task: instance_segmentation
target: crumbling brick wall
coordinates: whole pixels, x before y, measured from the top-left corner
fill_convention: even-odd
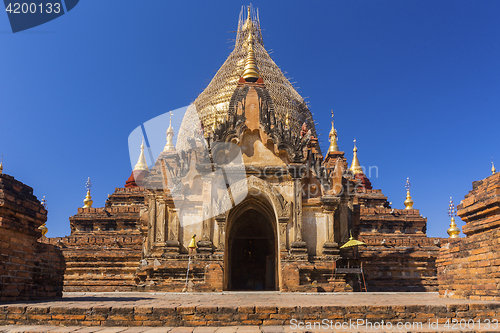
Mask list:
[[[46,244],[40,241],[41,232],[38,228],[47,220],[47,211],[33,194],[33,189],[10,176],[5,174],[0,174],[0,301],[8,301],[62,297],[64,262],[61,252],[57,246]]]
[[[442,248],[437,262],[438,268],[439,292],[442,297],[490,300],[500,300],[500,174],[497,173],[480,181],[473,182],[473,188],[466,196],[458,207],[458,214],[466,224],[463,228],[466,238],[451,239],[448,245]]]

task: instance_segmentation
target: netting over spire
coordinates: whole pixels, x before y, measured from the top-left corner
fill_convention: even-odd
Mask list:
[[[244,6],[239,17],[238,29],[234,49],[206,88],[194,102],[199,118],[203,123],[205,130],[210,131],[216,119],[220,121],[227,117],[230,100],[244,70],[245,62],[251,40],[248,35],[253,34],[253,45],[258,68],[273,101],[277,117],[285,118],[288,112],[289,114],[291,128],[296,131],[300,130],[302,123],[306,122],[315,136],[315,127],[310,113],[304,101],[266,51],[264,47],[260,26],[258,11],[251,15],[251,9],[246,16]]]

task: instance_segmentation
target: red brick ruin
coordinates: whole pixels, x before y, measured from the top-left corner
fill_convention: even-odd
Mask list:
[[[62,288],[64,268],[64,259],[58,246],[44,243],[42,239],[42,232],[38,229],[47,219],[47,211],[40,202],[33,194],[33,189],[8,175],[0,173],[0,277],[1,281],[0,296],[0,301],[8,301],[62,297]]]

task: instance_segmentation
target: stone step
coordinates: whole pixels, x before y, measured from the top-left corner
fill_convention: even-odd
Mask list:
[[[234,297],[227,298],[222,304],[214,305],[221,295],[216,296],[212,304],[204,294],[193,294],[190,301],[181,302],[186,294],[171,295],[156,298],[145,292],[142,298],[139,293],[133,293],[134,297],[123,298],[82,296],[69,298],[66,302],[52,302],[25,304],[0,305],[0,325],[99,326],[120,326],[135,327],[139,326],[178,327],[261,325],[295,326],[299,329],[307,329],[307,323],[328,326],[334,329],[351,329],[353,324],[358,331],[367,325],[383,326],[389,331],[388,325],[396,328],[398,324],[411,329],[429,328],[437,323],[444,324],[448,321],[452,325],[455,319],[458,324],[457,329],[461,329],[460,323],[477,328],[479,324],[485,325],[488,319],[492,330],[493,321],[500,319],[500,302],[482,302],[478,303],[449,300],[440,304],[429,305],[425,304],[410,305],[410,303],[403,304],[399,301],[382,305],[377,304],[369,305],[331,305],[327,296],[316,297],[314,301],[323,300],[323,305],[307,305],[309,298],[305,298],[302,305],[285,304],[279,305],[268,305],[274,294],[265,295],[250,302],[235,302]],[[207,298],[203,303],[200,298]],[[322,330],[319,326],[313,328]],[[411,300],[410,293],[407,300]]]

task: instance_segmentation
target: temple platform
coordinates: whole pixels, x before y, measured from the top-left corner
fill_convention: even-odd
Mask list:
[[[317,332],[337,331],[352,332],[377,332],[492,331],[500,331],[500,301],[488,301],[439,298],[438,293],[313,293],[248,292],[198,293],[138,293],[117,292],[113,293],[65,293],[61,300],[14,302],[0,305],[0,332],[170,332],[174,333],[187,332]]]

